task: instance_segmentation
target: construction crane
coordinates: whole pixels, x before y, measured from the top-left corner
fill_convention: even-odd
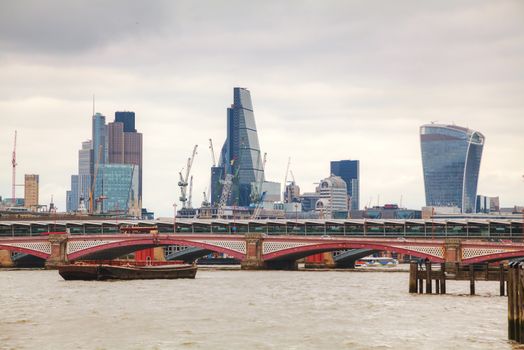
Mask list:
[[[192,208],[192,199],[193,181],[193,175],[191,175],[189,183],[189,189],[188,204],[188,208]]]
[[[290,166],[291,158],[292,157],[288,157],[288,160],[285,175],[285,179],[283,184],[284,190],[284,194],[283,192],[284,199],[285,199],[287,183],[287,180]]]
[[[188,158],[187,163],[186,169],[185,176],[182,175],[182,171],[183,169],[179,172],[180,180],[178,183],[179,188],[180,186],[180,191],[181,195],[180,195],[179,199],[182,203],[182,208],[187,208],[187,200],[188,202],[187,193],[187,189],[189,176],[194,159],[197,152],[197,149],[198,145],[195,145],[193,149],[192,155]]]
[[[14,145],[12,155],[12,205],[16,207],[16,168],[17,164],[16,159],[16,152],[17,136],[17,132],[15,129],[14,140]]]
[[[254,196],[252,197],[253,201],[255,204],[255,208],[251,217],[251,219],[257,219],[260,214],[261,211],[263,206],[263,202],[266,194],[266,191],[262,191],[262,189],[264,178],[263,176],[260,176],[259,182],[257,183]],[[264,171],[266,162],[267,160],[267,153],[264,153],[262,165],[262,171]]]
[[[211,152],[212,157],[212,161],[213,167],[216,167],[216,161],[213,145],[211,137],[209,140],[209,148]]]
[[[214,199],[210,196],[214,195],[211,193],[213,188],[213,181],[212,176],[210,176],[209,183],[209,201],[207,198],[205,191],[204,192],[204,201],[202,202],[202,206],[206,207],[207,206],[211,206],[211,202]],[[212,140],[213,139],[209,138],[209,148],[211,152],[212,160],[212,167],[216,167],[216,160],[213,145]]]
[[[203,200],[201,206],[204,207],[209,207],[210,205],[210,203],[208,199],[206,191],[207,191],[207,187],[203,192]]]
[[[226,174],[224,180],[221,181],[222,185],[222,191],[221,195],[220,200],[217,207],[217,214],[220,219],[224,214],[224,208],[227,204],[231,191],[234,176],[231,174]]]
[[[290,171],[290,174],[292,178],[292,184],[296,184],[295,178],[293,173],[291,169]]]
[[[251,198],[254,203],[257,203],[261,201],[262,189],[263,184],[264,180],[264,176],[263,175],[267,158],[267,153],[264,153],[261,170],[262,168],[262,173],[259,178],[256,184],[254,189],[254,193],[252,193]]]
[[[261,200],[257,203],[254,211],[251,217],[252,220],[256,220],[258,218],[263,207],[263,201],[266,194],[266,191],[265,191],[261,194],[260,199]]]
[[[219,202],[217,206],[217,214],[218,218],[223,217],[224,213],[224,207],[226,206],[230,196],[232,188],[234,178],[237,177],[240,169],[240,167],[237,167],[234,174],[226,174],[224,180],[220,181],[222,185],[222,190]],[[234,167],[235,160],[232,160],[231,167]]]

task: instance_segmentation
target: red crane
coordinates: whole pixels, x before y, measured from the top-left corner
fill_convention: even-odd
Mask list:
[[[17,135],[17,131],[15,130],[14,140],[14,144],[12,156],[12,205],[16,207],[16,165],[17,167],[16,158],[16,147]]]

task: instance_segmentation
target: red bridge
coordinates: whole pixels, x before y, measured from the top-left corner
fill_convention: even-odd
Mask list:
[[[495,261],[524,256],[524,244],[510,241],[483,241],[476,239],[442,238],[443,239],[421,238],[355,237],[341,236],[268,235],[261,233],[229,234],[200,234],[194,233],[186,234],[178,233],[162,234],[115,234],[93,235],[51,234],[42,236],[0,237],[0,250],[8,250],[32,255],[45,259],[48,267],[78,260],[112,259],[145,248],[176,245],[202,248],[208,251],[224,253],[241,261],[243,269],[294,268],[296,260],[313,254],[350,249],[365,249],[403,253],[422,258],[426,258],[433,262],[459,262],[466,264]]]

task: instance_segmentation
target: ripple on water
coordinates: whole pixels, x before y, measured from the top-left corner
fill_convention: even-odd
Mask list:
[[[0,271],[0,283],[7,280],[13,288],[0,288],[2,316],[0,323],[0,347],[19,349],[166,349],[177,348],[200,349],[371,349],[524,349],[506,341],[506,299],[497,296],[498,283],[479,283],[476,287],[481,296],[458,296],[468,292],[468,283],[450,283],[448,290],[455,295],[411,295],[407,293],[407,273],[345,272],[225,271],[201,270],[195,280],[176,280],[113,282],[66,282],[57,277],[56,271]]]

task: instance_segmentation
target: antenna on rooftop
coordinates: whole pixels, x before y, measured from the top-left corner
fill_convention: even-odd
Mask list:
[[[95,113],[95,94],[93,94],[93,111],[92,115],[96,114]]]

